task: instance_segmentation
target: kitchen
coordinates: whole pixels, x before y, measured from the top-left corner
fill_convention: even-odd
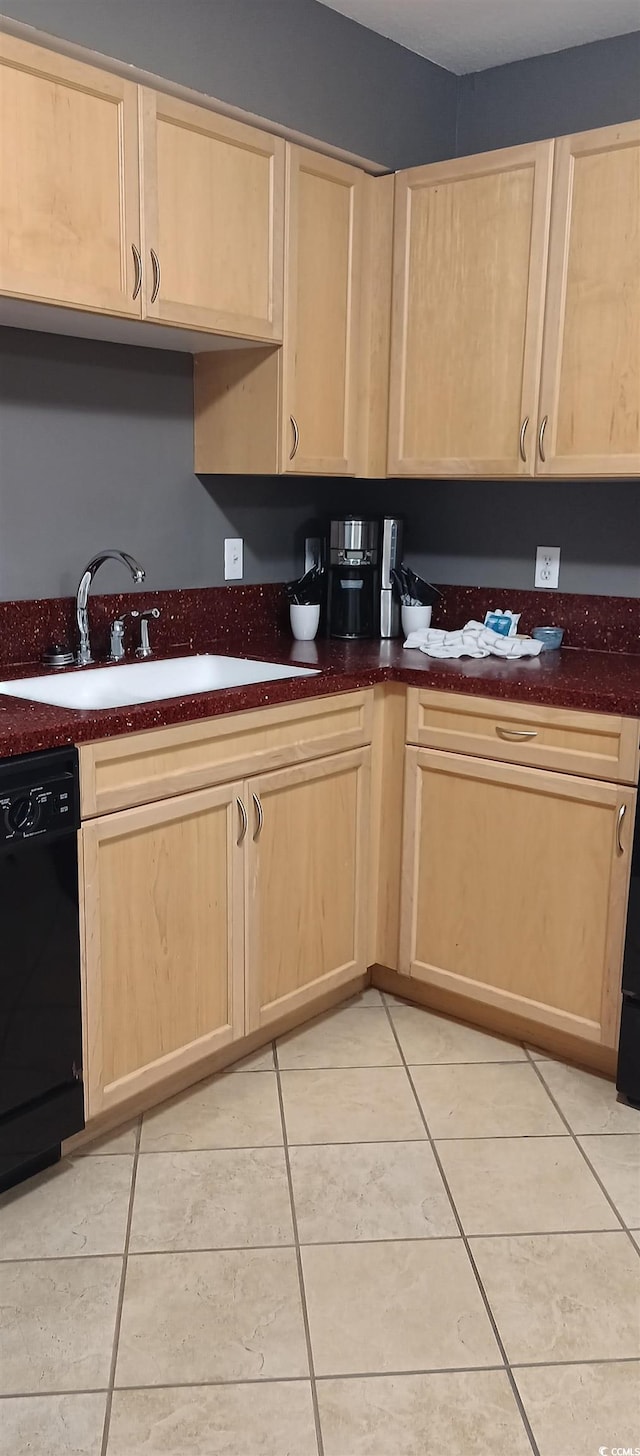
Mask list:
[[[313,0],[105,3],[14,0],[0,23],[2,125],[0,495],[0,723],[5,1011],[2,1115],[0,1449],[129,1456],[145,1451],[402,1456],[415,1450],[570,1452],[633,1444],[638,1382],[638,1049],[635,813],[640,715],[638,14],[623,0],[603,17],[565,0],[555,18],[470,26],[469,6],[443,29],[442,6],[323,5]],[[437,590],[420,652],[365,622],[376,589],[346,590],[357,636],[333,613],[307,641],[293,638],[286,591],[346,516],[376,521],[403,520],[405,563]],[[511,610],[521,622],[488,657],[442,658],[436,636]],[[343,581],[364,580],[358,542],[341,537]],[[537,652],[532,630],[562,626],[562,648]]]

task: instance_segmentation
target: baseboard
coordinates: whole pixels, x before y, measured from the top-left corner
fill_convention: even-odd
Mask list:
[[[79,1151],[97,1137],[113,1131],[126,1122],[166,1100],[193,1086],[267,1046],[276,1038],[294,1030],[348,1000],[370,984],[370,973],[368,972],[339,987],[320,996],[305,1008],[292,1011],[270,1024],[233,1043],[214,1055],[150,1088],[103,1114],[88,1121],[84,1130],[62,1143],[62,1156]]]
[[[585,1041],[515,1014],[485,1005],[481,1002],[428,984],[379,964],[375,964],[370,968],[372,985],[414,1003],[509,1039],[522,1041],[553,1056],[615,1079],[617,1060],[617,1050]]]

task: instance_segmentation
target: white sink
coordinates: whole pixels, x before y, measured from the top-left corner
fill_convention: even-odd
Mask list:
[[[181,658],[98,667],[91,667],[68,672],[0,682],[0,693],[20,698],[78,710],[99,710],[227,689],[233,687],[313,675],[317,670],[220,655],[196,655]]]

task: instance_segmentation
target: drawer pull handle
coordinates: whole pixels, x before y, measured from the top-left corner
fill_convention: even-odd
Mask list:
[[[289,460],[293,460],[298,450],[300,439],[300,433],[298,424],[295,416],[290,415],[290,419],[293,432],[293,441],[289,456]]]
[[[538,439],[538,446],[540,459],[542,463],[546,463],[546,458],[544,450],[544,438],[549,416],[545,415],[542,420],[540,425]]]
[[[264,819],[264,813],[259,796],[254,792],[252,795],[256,816],[256,827],[253,836],[253,840],[257,841],[260,836],[263,827]]]
[[[511,729],[496,725],[496,731],[500,737],[509,740],[530,740],[537,737],[537,730],[523,730]]]
[[[520,458],[523,463],[527,463],[527,458],[526,454],[525,441],[526,433],[529,422],[529,416],[526,416],[523,420],[521,427],[519,441],[519,448]]]
[[[142,264],[140,252],[136,245],[132,242],[132,250],[134,261],[135,276],[134,277],[134,287],[131,299],[136,300],[140,292],[142,283]]]
[[[246,836],[248,827],[248,818],[246,808],[241,798],[237,796],[236,801],[240,816],[240,832],[237,841],[238,847],[242,844]]]
[[[153,282],[150,300],[151,304],[155,303],[160,290],[161,278],[161,273],[160,264],[158,256],[152,247],[150,251],[153,273]]]
[[[622,826],[626,813],[627,806],[624,803],[620,808],[618,812],[616,824],[616,839],[617,851],[620,856],[624,853],[624,846],[621,839],[621,832]]]

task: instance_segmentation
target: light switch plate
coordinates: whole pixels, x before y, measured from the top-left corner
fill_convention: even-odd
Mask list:
[[[536,554],[535,576],[534,583],[536,588],[545,588],[550,589],[557,588],[559,583],[560,557],[560,546],[538,546]]]
[[[224,543],[224,580],[240,580],[243,576],[243,538],[225,538]]]

